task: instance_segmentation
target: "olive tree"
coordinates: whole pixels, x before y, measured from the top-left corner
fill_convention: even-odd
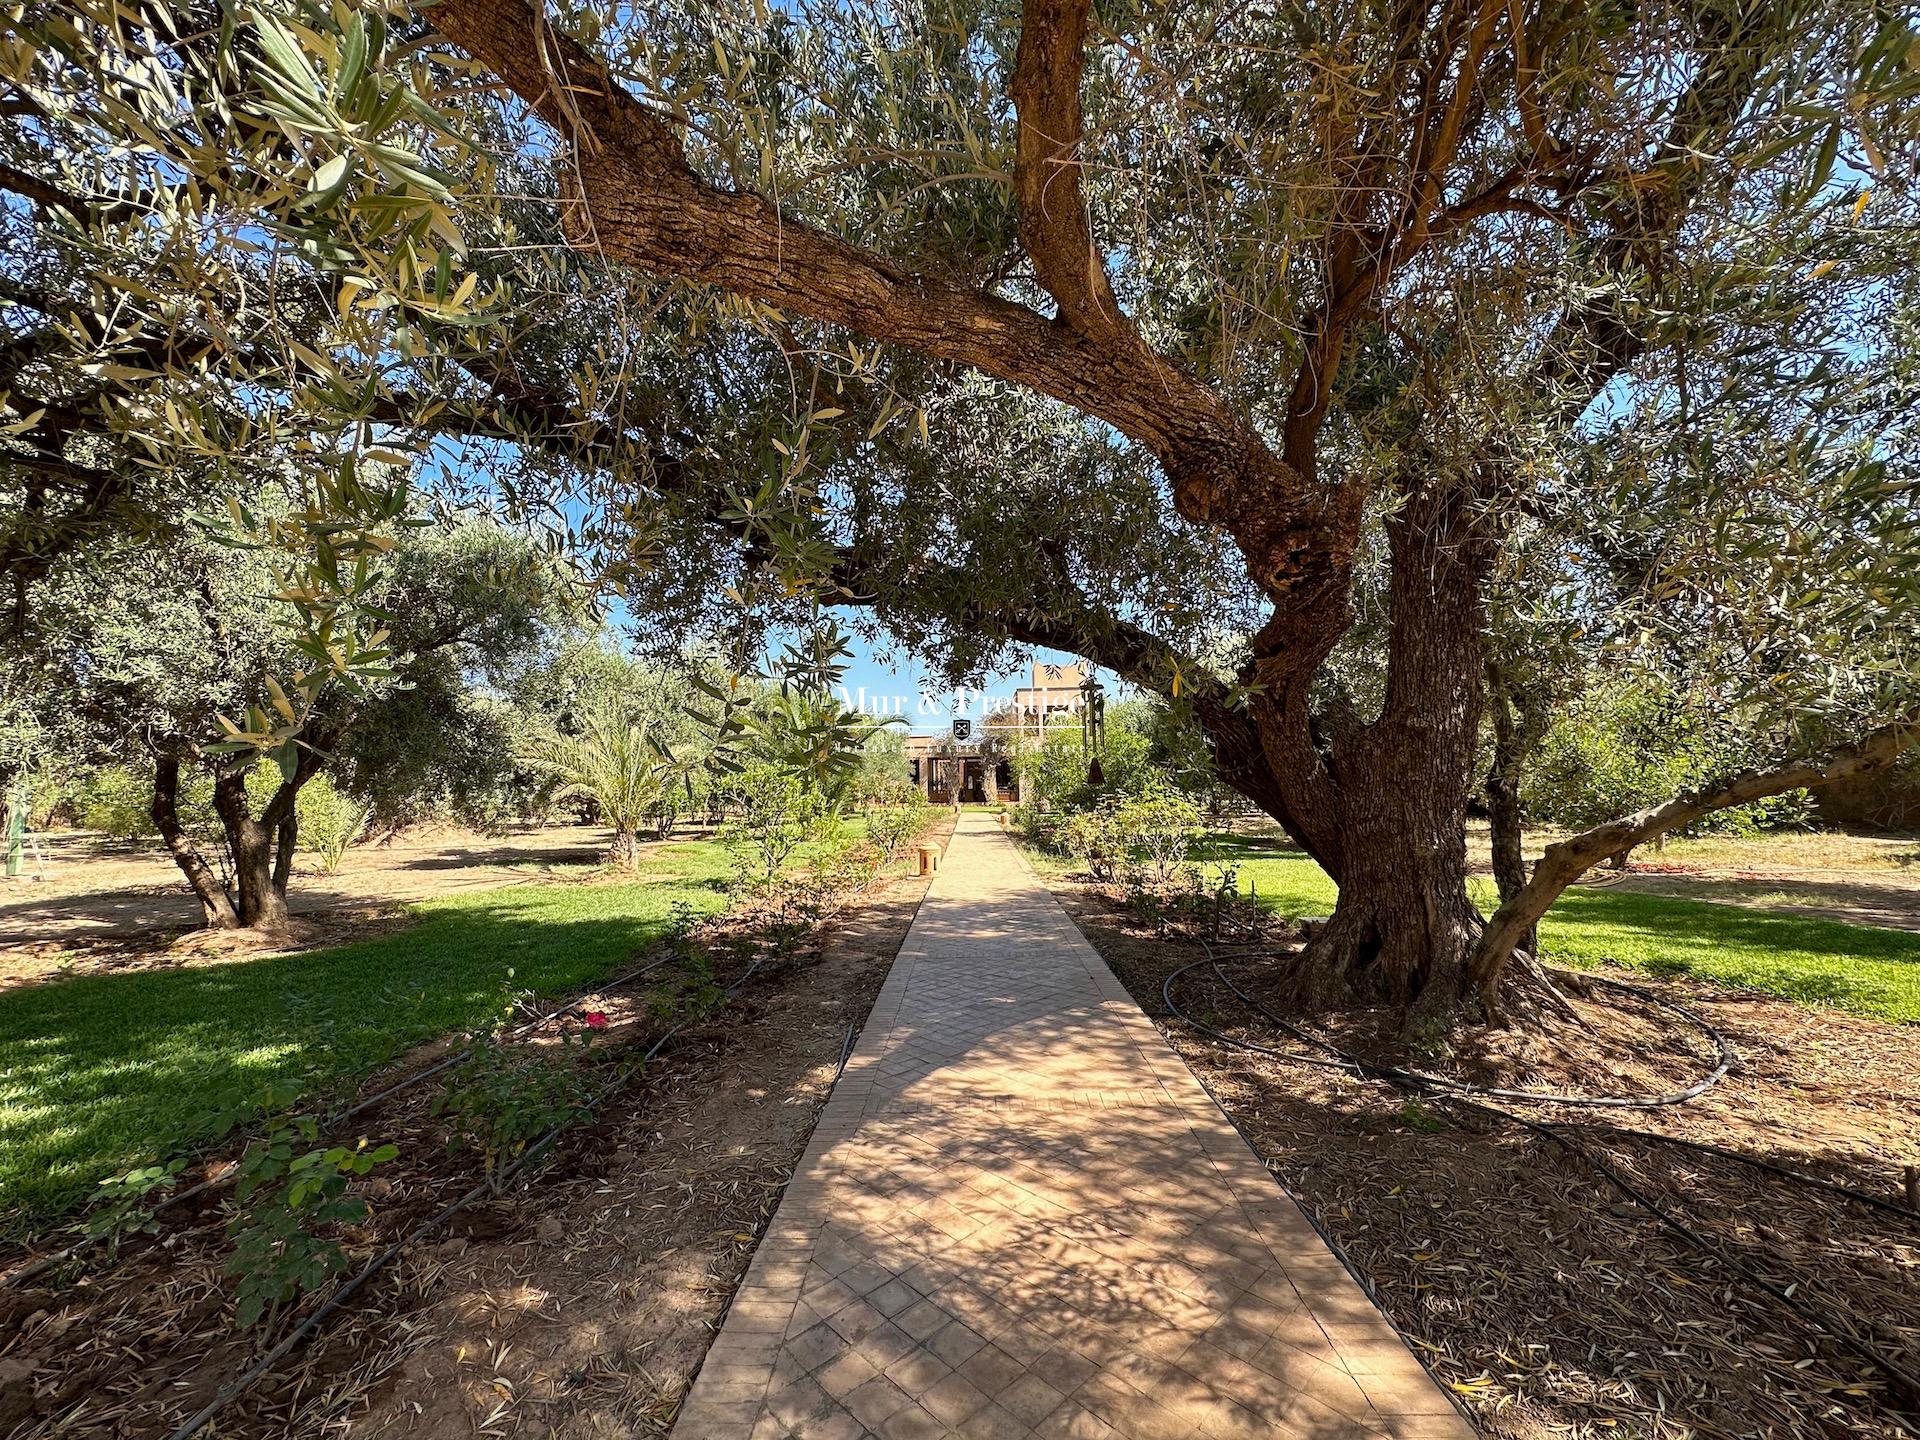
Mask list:
[[[474,674],[535,646],[552,610],[546,562],[521,536],[473,522],[451,529],[407,532],[371,593],[394,623],[386,646],[391,678],[359,692],[329,691],[312,710],[290,764],[265,766],[269,783],[259,784],[260,756],[252,747],[218,747],[219,718],[246,708],[248,698],[289,665],[298,629],[266,592],[274,573],[260,555],[204,538],[91,545],[51,566],[28,590],[36,619],[30,645],[14,639],[0,645],[10,669],[29,677],[30,703],[74,760],[138,760],[150,778],[149,811],[155,829],[195,894],[209,927],[279,929],[288,920],[287,890],[298,845],[299,799],[305,788],[342,752],[363,718],[391,727],[417,695],[411,686],[416,670],[432,683],[449,655]],[[181,811],[184,778],[209,779],[218,832],[215,852]]]
[[[1034,565],[1003,604],[956,603],[962,621],[1077,652],[1193,704],[1224,776],[1274,816],[1338,881],[1341,899],[1299,971],[1307,1000],[1450,1004],[1476,987],[1490,996],[1522,922],[1578,868],[1594,840],[1550,858],[1484,930],[1464,886],[1463,826],[1482,714],[1487,588],[1505,545],[1613,409],[1686,427],[1685,383],[1694,352],[1744,350],[1771,380],[1802,388],[1842,365],[1819,314],[1860,314],[1844,221],[1872,171],[1880,224],[1897,232],[1911,208],[1902,106],[1913,85],[1909,34],[1898,18],[1852,5],[1691,0],[1623,11],[1501,4],[1328,5],[1215,12],[1031,0],[1018,10],[675,7],[574,11],[560,24],[520,0],[445,0],[431,17],[562,149],[555,209],[570,245],[612,265],[703,283],[819,327],[814,346],[851,332],[1045,399],[1120,438],[1126,466],[1158,468],[1153,519],[1232,556],[1263,610],[1235,674],[1208,674],[1134,605],[1100,606],[1075,585],[1102,554]],[[1379,558],[1383,684],[1376,711],[1321,704],[1320,677],[1354,620],[1357,570],[1370,549]],[[1885,763],[1909,735],[1909,711],[1891,729],[1836,759],[1809,758],[1621,822],[1623,835],[1767,787]],[[845,597],[876,592],[889,540],[845,515],[835,565]]]
[[[1888,407],[1858,403],[1901,354],[1913,205],[1911,33],[1901,16],[1832,0],[1673,0],[1625,9],[1461,0],[1201,10],[1034,0],[1017,7],[734,4],[540,8],[521,0],[445,0],[429,8],[262,7],[219,35],[224,112],[249,116],[243,192],[336,270],[343,314],[400,317],[392,352],[450,357],[462,403],[437,408],[362,351],[326,360],[381,404],[495,437],[528,481],[551,474],[592,510],[590,547],[607,582],[710,621],[725,606],[843,610],[958,669],[1012,643],[1070,650],[1177,701],[1203,729],[1221,777],[1277,819],[1338,881],[1340,902],[1297,971],[1304,1000],[1450,1007],[1477,992],[1492,1003],[1516,941],[1591,850],[1778,783],[1804,784],[1884,764],[1912,735],[1908,655],[1885,639],[1911,595],[1911,458]],[[1584,508],[1671,521],[1685,554],[1641,554],[1640,583],[1609,554],[1566,555],[1561,570],[1596,623],[1624,605],[1660,625],[1707,624],[1725,674],[1831,680],[1857,745],[1714,785],[1548,858],[1485,924],[1466,892],[1464,832],[1508,547]],[[1753,498],[1811,489],[1825,544],[1782,532],[1784,503],[1750,527]],[[448,336],[429,303],[486,315],[482,344]],[[461,156],[434,173],[388,154],[401,131],[417,151]],[[1755,537],[1785,538],[1764,577],[1747,573]],[[1245,643],[1222,667],[1223,630]]]

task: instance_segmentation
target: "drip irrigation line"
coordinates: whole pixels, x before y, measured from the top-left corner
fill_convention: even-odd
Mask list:
[[[517,1038],[578,1008],[590,997],[619,990],[660,968],[673,956],[664,956],[577,997],[506,1032],[509,1038]],[[359,1102],[349,1108],[326,1117],[321,1122],[322,1131],[331,1130],[389,1098],[457,1064],[463,1057],[457,1052]],[[0,1277],[0,1289],[14,1288],[51,1270],[107,1239],[107,1232],[84,1237],[20,1269]],[[237,1162],[228,1162],[208,1177],[153,1204],[150,1213],[156,1215],[227,1184],[237,1172]]]
[[[283,1358],[314,1333],[359,1290],[411,1246],[442,1227],[462,1211],[485,1197],[505,1190],[562,1136],[609,1096],[632,1080],[636,1070],[624,1069],[585,1102],[579,1115],[554,1127],[529,1145],[497,1181],[483,1181],[378,1254],[260,1359],[220,1389],[204,1407],[171,1433],[167,1440],[188,1440],[230,1403],[251,1388]],[[665,1032],[642,1056],[641,1067],[652,1060],[668,1042],[696,1021],[688,1018]],[[723,994],[723,1003],[733,997],[766,963],[762,955]]]
[[[1730,1270],[1746,1283],[1770,1297],[1780,1308],[1832,1340],[1894,1382],[1914,1401],[1920,1401],[1920,1377],[1863,1341],[1823,1312],[1796,1300],[1789,1287],[1781,1287],[1707,1237],[1668,1212],[1621,1175],[1613,1165],[1584,1148],[1564,1128],[1517,1115],[1476,1101],[1448,1097],[1454,1103],[1515,1123],[1554,1142],[1579,1159],[1653,1217],[1669,1231]],[[1890,1417],[1910,1435],[1920,1436],[1920,1429],[1901,1415],[1889,1411]]]
[[[836,1082],[843,1075],[860,1032],[860,1027],[855,1023],[849,1023],[840,1052],[835,1073]]]
[[[1920,1226],[1920,1211],[1883,1198],[1856,1187],[1807,1174],[1757,1156],[1705,1142],[1626,1127],[1608,1126],[1582,1126],[1583,1133],[1616,1136],[1649,1141],[1729,1159],[1811,1187],[1822,1189]]]
[[[1170,1013],[1185,1023],[1232,1046],[1293,1063],[1343,1070],[1365,1078],[1434,1094],[1437,1100],[1515,1124],[1560,1146],[1655,1218],[1659,1224],[1726,1268],[1806,1326],[1834,1342],[1894,1382],[1912,1398],[1920,1401],[1920,1377],[1869,1345],[1819,1311],[1800,1302],[1791,1294],[1661,1207],[1620,1174],[1616,1168],[1580,1145],[1566,1127],[1536,1120],[1472,1098],[1470,1089],[1437,1077],[1367,1061],[1302,1030],[1249,997],[1225,975],[1222,963],[1210,957],[1176,969],[1163,980],[1162,998]],[[1173,982],[1200,966],[1208,966],[1236,997],[1286,1032],[1331,1057],[1308,1056],[1242,1039],[1189,1016],[1172,998]],[[1890,1418],[1905,1432],[1920,1438],[1920,1428],[1899,1414],[1890,1412]],[[1814,1180],[1766,1162],[1759,1163],[1797,1180]],[[1647,993],[1622,982],[1608,981],[1631,993]],[[1529,1099],[1542,1098],[1535,1092],[1522,1092]],[[1649,1132],[1622,1131],[1641,1136]]]

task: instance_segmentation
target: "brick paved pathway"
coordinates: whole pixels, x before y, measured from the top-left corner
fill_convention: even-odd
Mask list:
[[[675,1427],[674,1440],[899,1440],[954,1435],[989,1440],[1062,1437],[1463,1440],[1473,1433],[987,816],[967,813]]]

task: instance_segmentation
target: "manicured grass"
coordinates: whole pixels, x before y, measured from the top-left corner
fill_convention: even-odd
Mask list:
[[[1909,1023],[1920,1021],[1920,935],[1695,900],[1575,886],[1562,897],[1542,924],[1542,945],[1551,961],[1576,966],[1608,962],[1756,990],[1804,1002],[1826,1004],[1874,1018]],[[1333,883],[1310,857],[1258,837],[1219,835],[1210,838],[1219,856],[1238,866],[1241,893],[1257,893],[1262,907],[1290,918],[1331,913],[1337,895]],[[1491,880],[1476,880],[1475,897],[1485,911],[1494,901]]]
[[[668,930],[676,901],[708,914],[724,906],[725,853],[712,842],[684,840],[652,849],[636,882],[514,887],[430,901],[415,907],[418,924],[390,935],[305,954],[184,968],[79,977],[0,993],[0,1229],[17,1229],[73,1206],[104,1176],[216,1137],[257,1105],[270,1083],[294,1081],[316,1096],[345,1086],[415,1044],[484,1020],[512,970],[512,985],[547,995],[569,991],[613,972]]]

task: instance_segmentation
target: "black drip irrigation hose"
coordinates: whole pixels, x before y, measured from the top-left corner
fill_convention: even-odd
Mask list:
[[[674,957],[665,956],[579,996],[506,1032],[509,1038],[517,1038],[582,1006],[589,998],[619,990],[652,973]],[[333,1129],[387,1099],[459,1063],[463,1056],[457,1053],[407,1077],[344,1110],[325,1117],[321,1122],[322,1131]],[[84,1237],[20,1269],[0,1277],[0,1289],[14,1288],[51,1270],[107,1239],[106,1231]],[[154,1204],[150,1212],[155,1215],[227,1184],[237,1172],[237,1164],[231,1161],[205,1179]]]
[[[847,1027],[845,1036],[836,1067],[835,1076],[836,1083],[843,1075],[860,1033],[860,1027],[855,1023],[850,1023]]]
[[[1616,1168],[1581,1145],[1570,1128],[1536,1120],[1472,1098],[1477,1095],[1502,1095],[1562,1104],[1618,1102],[1626,1097],[1561,1097],[1534,1092],[1510,1092],[1472,1087],[1440,1077],[1369,1061],[1306,1032],[1250,997],[1224,973],[1224,964],[1255,957],[1248,955],[1217,957],[1213,946],[1201,941],[1209,957],[1173,970],[1162,983],[1162,1000],[1171,1014],[1186,1024],[1230,1046],[1292,1063],[1341,1070],[1363,1078],[1418,1092],[1521,1127],[1558,1145],[1651,1215],[1664,1228],[1723,1266],[1806,1326],[1835,1343],[1895,1383],[1912,1398],[1920,1401],[1920,1377],[1791,1294],[1664,1209],[1620,1174]],[[1201,966],[1210,966],[1221,983],[1247,1006],[1296,1039],[1323,1052],[1324,1056],[1309,1056],[1233,1036],[1187,1014],[1172,997],[1175,981]],[[1620,1127],[1596,1127],[1599,1131],[1657,1140],[1741,1160],[1800,1183],[1834,1191],[1920,1222],[1919,1212],[1734,1151]],[[1717,1084],[1732,1061],[1725,1039],[1702,1018],[1639,987],[1601,977],[1584,977],[1653,1001],[1682,1014],[1712,1036],[1723,1058],[1714,1076],[1672,1096],[1645,1098],[1637,1109],[1680,1103]],[[1920,1436],[1920,1426],[1891,1411],[1888,1417],[1909,1435]]]
[[[204,1407],[172,1432],[167,1440],[190,1440],[217,1414],[266,1375],[283,1358],[310,1337],[358,1291],[409,1247],[438,1230],[466,1208],[491,1194],[499,1193],[578,1122],[579,1117],[555,1126],[533,1142],[497,1180],[481,1182],[376,1256],[259,1360],[220,1389]],[[585,1102],[580,1115],[590,1114],[602,1101],[633,1079],[633,1071],[623,1071]],[[641,1066],[653,1060],[668,1042],[696,1021],[688,1018],[660,1036],[642,1057]],[[743,974],[723,992],[723,1004],[737,994],[765,964],[766,956],[756,958]]]
[[[1758,1156],[1705,1142],[1618,1126],[1587,1126],[1582,1129],[1583,1134],[1616,1136],[1649,1141],[1729,1159],[1805,1186],[1824,1190],[1901,1219],[1920,1227],[1920,1211],[1846,1184],[1807,1174]]]

